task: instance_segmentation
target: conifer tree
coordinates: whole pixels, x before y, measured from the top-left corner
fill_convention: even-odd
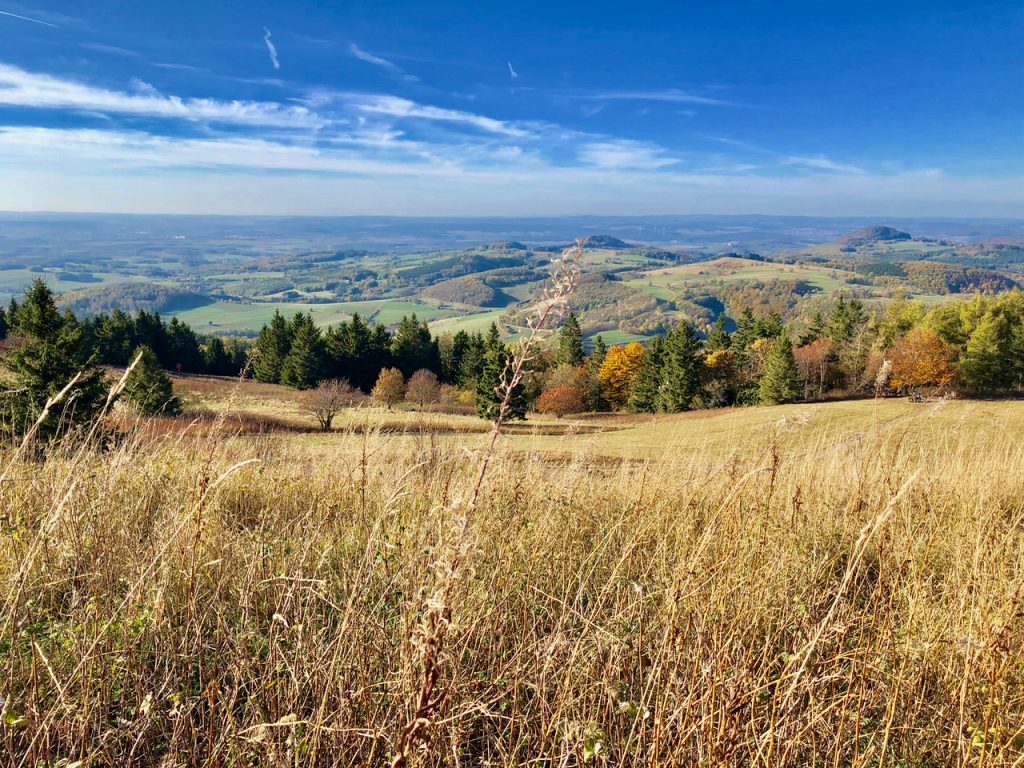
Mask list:
[[[217,336],[211,336],[207,341],[202,351],[204,362],[204,368],[207,373],[214,375],[230,375],[233,373],[237,374],[237,371],[231,372],[231,361],[228,356],[222,339]]]
[[[642,365],[634,381],[633,387],[629,402],[629,410],[636,413],[653,413],[658,410],[663,377],[663,337],[655,336],[650,341],[643,359]]]
[[[726,317],[723,312],[717,318],[709,334],[704,346],[706,351],[710,353],[714,351],[728,349],[731,345],[731,337],[726,328]]]
[[[770,353],[767,359],[758,390],[758,400],[762,405],[775,405],[793,402],[799,398],[800,384],[791,342],[787,335],[783,335],[774,342]]]
[[[483,370],[486,350],[483,336],[478,332],[469,336],[468,344],[460,362],[457,381],[459,386],[474,390]]]
[[[59,392],[80,373],[77,383],[52,410],[49,415],[39,426],[37,437],[45,441],[59,437],[75,426],[86,423],[93,418],[105,402],[107,385],[97,364],[97,358],[83,327],[70,314],[63,316],[58,312],[53,294],[43,280],[36,279],[27,290],[23,301],[13,314],[15,321],[10,332],[18,341],[4,360],[8,392],[3,398],[0,419],[9,435],[18,438],[40,416],[48,400]]]
[[[825,322],[821,311],[815,313],[808,328],[805,333],[801,335],[798,341],[798,346],[805,346],[814,342],[821,338],[825,332]]]
[[[453,384],[459,381],[462,363],[470,346],[470,336],[465,330],[459,330],[442,345],[439,338],[439,353],[441,360],[441,380],[446,383]]]
[[[281,365],[280,383],[291,388],[303,390],[315,387],[321,376],[323,357],[322,343],[319,330],[310,316],[297,313],[292,323],[292,340],[290,348]]]
[[[756,339],[755,327],[755,321],[752,310],[745,306],[737,322],[737,326],[736,331],[732,334],[731,347],[739,353],[745,352]]]
[[[594,340],[594,346],[588,358],[588,367],[595,370],[599,369],[607,354],[608,348],[601,335],[599,333]]]
[[[496,324],[492,323],[484,342],[483,366],[476,385],[476,402],[478,415],[485,419],[493,421],[499,414],[501,404],[506,394],[503,386],[507,369],[511,358],[510,352],[500,338]],[[527,405],[524,388],[521,382],[515,385],[510,393],[505,418],[509,420],[525,420]]]
[[[127,377],[121,399],[142,415],[175,415],[181,412],[180,400],[174,395],[172,381],[161,368],[156,355],[149,347],[141,346],[135,352],[132,359],[138,358],[138,362]]]
[[[440,368],[437,344],[432,337],[426,322],[417,321],[416,314],[409,316],[403,316],[391,343],[391,353],[394,364],[408,377],[417,370],[424,369],[435,371]]]
[[[557,363],[561,365],[578,366],[584,362],[584,349],[582,332],[578,321],[574,313],[570,312],[558,335],[558,346]]]
[[[269,324],[263,326],[256,340],[254,348],[256,355],[253,365],[254,376],[258,381],[266,383],[280,383],[282,366],[291,346],[291,337],[289,325],[278,309],[274,314]]]
[[[594,346],[586,361],[587,379],[587,385],[584,397],[585,408],[590,411],[596,412],[608,410],[609,406],[604,397],[599,374],[601,367],[607,355],[607,346],[600,334],[594,340]]]
[[[664,343],[662,374],[662,382],[659,399],[660,410],[670,413],[685,411],[693,407],[693,401],[699,390],[701,377],[700,346],[693,326],[687,322],[682,322],[666,335]]]
[[[205,364],[204,355],[196,333],[186,324],[173,317],[166,328],[164,352],[162,358],[155,348],[153,352],[158,354],[158,358],[165,369],[192,372],[199,372],[208,369]]]

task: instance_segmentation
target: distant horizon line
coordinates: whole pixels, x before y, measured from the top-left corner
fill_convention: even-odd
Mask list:
[[[243,219],[376,219],[433,221],[454,220],[500,220],[504,221],[525,220],[610,219],[628,220],[655,219],[742,218],[895,221],[991,222],[1024,222],[1024,216],[915,215],[882,214],[876,215],[854,214],[814,214],[750,213],[684,213],[662,214],[513,214],[506,215],[466,214],[434,215],[372,214],[278,214],[142,212],[121,211],[113,212],[64,210],[0,210],[0,217],[15,216],[80,216],[196,218]]]

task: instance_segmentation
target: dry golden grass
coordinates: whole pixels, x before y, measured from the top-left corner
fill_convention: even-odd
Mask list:
[[[522,434],[503,437],[471,528],[468,555],[453,583],[451,624],[437,670],[438,707],[430,714],[429,742],[415,757],[423,765],[1007,766],[1024,764],[1024,480],[1020,434],[1024,404],[956,402],[937,407],[865,402],[719,412],[670,418],[579,421],[607,427],[596,434]],[[0,697],[1,765],[322,766],[386,765],[413,712],[421,675],[416,629],[453,533],[458,504],[472,489],[483,436],[446,433],[425,423],[403,435],[382,432],[376,414],[362,412],[362,428],[321,436],[275,432],[223,438],[228,419],[215,429],[139,431],[112,452],[67,451],[37,462],[15,456],[0,486]]]

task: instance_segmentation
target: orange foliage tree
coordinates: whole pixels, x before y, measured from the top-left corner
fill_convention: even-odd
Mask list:
[[[923,328],[914,328],[904,338],[891,352],[891,372],[890,383],[894,388],[912,390],[928,387],[942,387],[952,382],[955,376],[954,359],[954,351],[949,345],[945,344],[934,330]]]
[[[558,386],[543,391],[537,401],[536,410],[540,413],[553,413],[558,417],[571,413],[578,413],[584,410],[584,403],[582,393],[575,386]]]
[[[625,408],[629,400],[635,378],[643,363],[645,351],[641,343],[634,342],[624,345],[617,345],[610,347],[599,370],[598,376],[604,398],[615,410],[621,410]]]

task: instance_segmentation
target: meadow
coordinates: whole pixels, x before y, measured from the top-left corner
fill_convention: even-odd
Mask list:
[[[310,314],[318,325],[325,328],[350,319],[353,313],[359,312],[370,323],[396,324],[404,315],[415,314],[421,319],[430,319],[442,317],[446,314],[435,307],[415,301],[393,300],[383,300],[322,303],[268,302],[250,302],[218,301],[199,307],[182,311],[167,313],[168,317],[175,317],[204,333],[239,333],[255,335],[263,325],[269,322],[275,311],[279,311],[288,318],[298,312]]]
[[[1024,403],[886,400],[705,411],[678,416],[532,417],[501,435],[480,483],[489,426],[472,416],[363,407],[344,412],[331,433],[314,433],[294,394],[275,386],[202,378],[178,378],[192,413],[179,419],[117,420],[124,437],[106,452],[68,445],[44,458],[7,450],[0,479],[0,697],[0,763],[13,766],[686,765],[1010,766],[1024,764],[1024,478]]]

